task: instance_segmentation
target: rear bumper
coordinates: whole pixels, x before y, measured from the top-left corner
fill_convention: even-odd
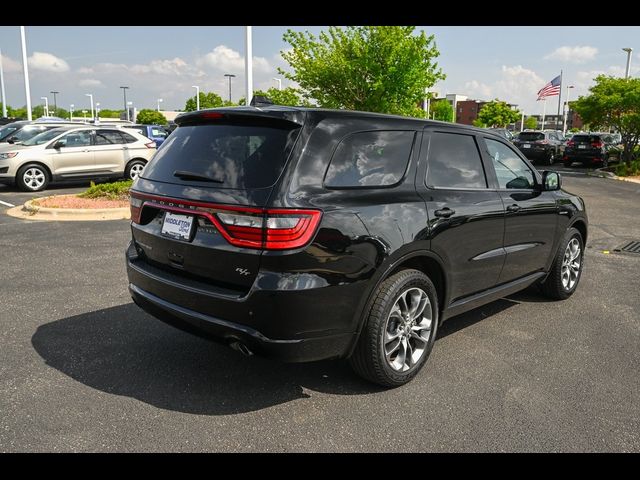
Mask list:
[[[286,290],[282,283],[270,278],[268,283],[257,281],[248,293],[235,295],[228,291],[215,292],[172,276],[164,276],[159,272],[148,269],[135,258],[135,250],[130,247],[126,254],[129,290],[135,303],[153,316],[177,328],[227,344],[239,341],[256,354],[289,362],[301,362],[346,357],[356,337],[353,321],[360,297],[360,285],[318,285],[312,288],[308,285]]]
[[[348,349],[354,339],[354,334],[341,334],[314,338],[281,340],[268,338],[258,331],[246,326],[205,315],[168,302],[130,283],[129,290],[133,300],[139,307],[160,320],[179,329],[229,345],[235,342],[243,343],[253,353],[287,362],[303,362],[342,357]]]
[[[550,153],[551,149],[545,148],[541,149],[535,148],[519,148],[520,152],[522,152],[527,158],[532,159],[539,159],[543,158],[548,157],[549,153]]]

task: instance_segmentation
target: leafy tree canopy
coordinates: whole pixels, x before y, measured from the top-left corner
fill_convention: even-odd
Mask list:
[[[142,109],[137,113],[136,121],[141,124],[167,125],[167,121],[165,117],[159,112],[155,110],[147,109]]]
[[[521,113],[517,110],[513,110],[506,102],[496,99],[494,100],[483,105],[483,106],[478,114],[478,121],[488,127],[496,127],[503,128],[512,123],[517,122],[520,118]]]

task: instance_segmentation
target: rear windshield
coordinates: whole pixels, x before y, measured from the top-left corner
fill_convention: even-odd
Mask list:
[[[522,141],[531,141],[544,140],[544,133],[534,132],[523,132],[519,134],[518,139]]]
[[[574,142],[587,143],[591,143],[600,142],[602,138],[598,135],[575,135],[571,138]]]
[[[182,126],[174,131],[144,170],[142,177],[147,179],[173,183],[185,183],[209,187],[243,189],[268,187],[274,184],[281,173],[289,153],[299,132],[299,128],[245,125],[206,124],[191,126]],[[184,172],[213,179],[214,182],[203,181],[191,176],[178,178],[175,172]]]

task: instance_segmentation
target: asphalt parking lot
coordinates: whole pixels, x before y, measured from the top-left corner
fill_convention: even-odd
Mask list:
[[[375,451],[394,452],[445,451],[640,451],[640,301],[639,288],[640,255],[615,253],[613,249],[631,240],[640,240],[640,184],[590,177],[577,168],[563,176],[565,189],[584,197],[591,223],[584,274],[577,292],[566,302],[550,302],[531,289],[449,320],[442,328],[428,364],[411,384],[392,390],[381,390],[357,378],[343,362],[283,364],[241,354],[168,327],[133,306],[128,294],[123,252],[129,238],[128,221],[88,222],[32,222],[8,217],[0,203],[1,287],[0,340],[0,452],[31,451],[271,451]],[[33,196],[0,186],[0,201],[16,205]],[[80,192],[81,187],[63,187],[54,193]]]

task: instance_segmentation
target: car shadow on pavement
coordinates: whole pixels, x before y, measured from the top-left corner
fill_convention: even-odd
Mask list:
[[[188,334],[166,325],[140,310],[135,304],[131,303],[66,318],[41,325],[32,337],[32,345],[48,365],[90,387],[112,394],[131,397],[160,408],[187,413],[211,415],[224,415],[254,411],[294,400],[308,398],[316,391],[342,395],[367,394],[384,390],[357,377],[344,361],[327,361],[302,364],[288,364],[257,357],[247,357],[223,345]]]

